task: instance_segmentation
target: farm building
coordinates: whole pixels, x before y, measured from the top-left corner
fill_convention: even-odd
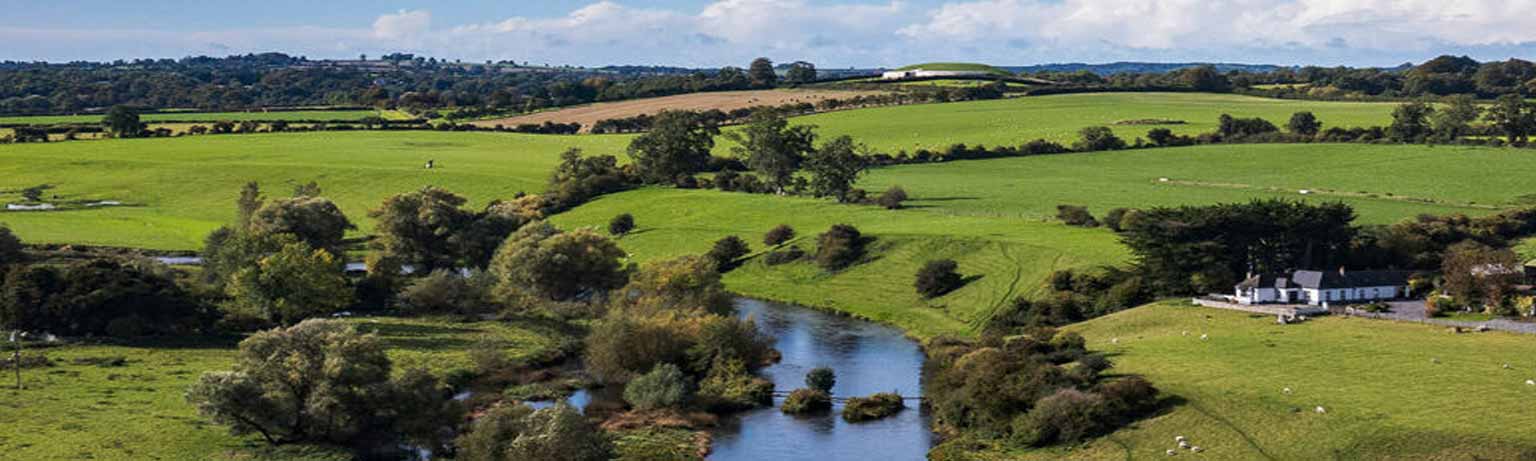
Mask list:
[[[898,80],[920,78],[976,78],[995,77],[996,73],[980,70],[929,70],[918,68],[917,69],[897,70],[884,72],[882,75],[882,80]]]
[[[1411,294],[1408,282],[1412,273],[1407,271],[1346,271],[1342,269],[1336,272],[1312,271],[1297,271],[1289,275],[1274,275],[1268,274],[1251,276],[1236,286],[1234,300],[1242,304],[1265,304],[1270,303],[1322,305],[1341,302],[1366,302],[1407,297]]]

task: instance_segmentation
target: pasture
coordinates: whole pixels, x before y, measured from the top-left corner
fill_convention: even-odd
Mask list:
[[[123,206],[44,212],[0,212],[0,222],[7,222],[24,240],[40,243],[75,243],[173,250],[199,249],[206,233],[233,219],[234,200],[243,183],[259,181],[269,197],[287,196],[295,185],[315,180],[366,235],[372,227],[365,214],[389,196],[431,185],[444,186],[470,199],[473,206],[482,206],[493,199],[509,198],[519,191],[540,192],[560,153],[573,146],[591,153],[622,155],[627,137],[605,136],[562,137],[499,133],[462,133],[415,131],[368,131],[238,135],[6,145],[0,149],[0,202],[19,202],[18,189],[49,183],[47,201],[121,201]],[[436,160],[436,169],[423,169],[426,160]]]
[[[0,431],[0,458],[23,460],[82,459],[136,460],[149,459],[200,460],[233,459],[348,459],[328,452],[309,453],[286,451],[269,453],[256,436],[240,437],[228,435],[227,428],[207,423],[183,397],[185,390],[204,372],[231,368],[238,338],[195,340],[160,340],[149,343],[78,345],[36,349],[53,362],[53,366],[23,370],[26,389],[18,392],[8,384],[0,392],[0,405],[7,418]],[[426,367],[438,373],[472,366],[466,354],[471,346],[484,340],[501,347],[512,359],[545,354],[569,338],[568,333],[537,324],[490,322],[463,323],[426,319],[360,318],[349,320],[365,331],[375,331],[388,348],[396,373],[412,367]],[[120,364],[111,363],[113,358],[123,358]]]
[[[1174,436],[1184,436],[1207,450],[1202,454],[1180,453],[1202,459],[1524,459],[1536,452],[1536,435],[1519,429],[1536,423],[1536,413],[1523,411],[1536,392],[1525,380],[1536,379],[1536,344],[1531,336],[1497,332],[1450,334],[1440,327],[1341,317],[1323,317],[1299,324],[1277,325],[1273,318],[1238,312],[1191,307],[1181,300],[1148,305],[1068,327],[1086,337],[1090,349],[1108,353],[1116,366],[1109,372],[1144,375],[1169,396],[1184,401],[1169,412],[1070,451],[1058,450],[1012,453],[1006,459],[1166,459],[1165,449],[1175,448]]]
[[[363,110],[297,110],[291,111],[196,112],[178,112],[148,113],[140,115],[141,121],[148,123],[179,122],[196,121],[200,122],[221,121],[239,122],[244,121],[298,121],[302,120],[353,121],[372,116],[393,117],[393,111]],[[94,124],[102,121],[103,114],[82,114],[76,115],[23,116],[0,116],[0,124],[22,124],[43,125],[68,123],[73,124]]]
[[[589,132],[597,121],[656,114],[664,110],[708,111],[713,110],[729,111],[757,106],[775,106],[799,103],[815,103],[828,99],[844,99],[862,95],[872,95],[884,93],[874,91],[817,90],[754,90],[738,91],[694,93],[662,97],[601,103],[550,110],[512,117],[471,122],[481,127],[510,126],[523,124],[541,124],[546,122],[567,123],[581,123],[583,132]]]
[[[914,197],[913,207],[962,215],[1042,218],[1054,216],[1057,204],[1086,205],[1097,215],[1116,207],[1134,208],[1239,202],[1257,198],[1273,198],[1342,201],[1353,206],[1363,223],[1389,223],[1420,214],[1488,214],[1499,208],[1530,205],[1529,177],[1536,176],[1536,156],[1525,150],[1476,147],[1330,144],[1272,144],[1264,145],[1221,145],[1056,155],[896,166],[872,170],[858,186],[876,192],[900,184]]]
[[[1224,113],[1239,117],[1262,117],[1282,127],[1296,111],[1313,111],[1325,127],[1389,125],[1394,103],[1334,102],[1285,100],[1232,95],[1195,93],[1089,93],[1064,95],[1034,96],[994,100],[898,106],[826,113],[797,118],[795,122],[820,126],[823,139],[846,134],[878,150],[891,153],[920,149],[941,150],[953,144],[1016,145],[1042,138],[1069,144],[1078,137],[1077,131],[1087,126],[1108,126],[1129,142],[1153,128],[1165,127],[1176,133],[1191,135],[1215,130],[1219,116]],[[1188,123],[1164,125],[1115,125],[1116,122],[1144,119],[1182,120]]]

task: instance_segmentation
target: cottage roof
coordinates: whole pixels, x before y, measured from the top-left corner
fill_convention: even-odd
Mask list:
[[[1289,276],[1269,274],[1252,275],[1237,285],[1238,288],[1248,289],[1257,288],[1271,288],[1283,289],[1292,288],[1327,289],[1390,286],[1405,286],[1413,273],[1409,271],[1394,271],[1379,270],[1375,271],[1297,271]]]

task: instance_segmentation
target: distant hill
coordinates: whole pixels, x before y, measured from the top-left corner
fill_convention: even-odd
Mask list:
[[[935,71],[977,71],[986,72],[1002,76],[1011,76],[1014,72],[1009,71],[985,64],[971,63],[955,63],[938,62],[932,63],[915,64],[903,67],[896,70],[910,70],[919,69]]]
[[[1100,75],[1110,75],[1126,73],[1165,73],[1196,66],[1205,65],[1211,65],[1221,72],[1237,70],[1251,72],[1271,72],[1282,68],[1282,66],[1270,65],[1223,63],[1163,63],[1141,62],[1116,62],[1099,64],[1073,63],[1064,63],[1024,66],[1008,66],[1000,68],[1012,72],[1076,72],[1085,70]]]

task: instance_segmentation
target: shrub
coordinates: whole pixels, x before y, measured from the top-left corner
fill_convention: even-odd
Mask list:
[[[1028,413],[1016,419],[1013,426],[1014,440],[1021,445],[1043,446],[1058,442],[1078,442],[1098,433],[1104,429],[1104,400],[1102,396],[1073,389],[1063,389],[1038,401]]]
[[[855,226],[844,224],[838,224],[833,226],[827,231],[819,235],[816,262],[823,268],[829,270],[838,270],[848,267],[863,257],[866,240]]]
[[[676,407],[685,403],[689,397],[689,380],[677,366],[669,363],[664,363],[657,366],[651,371],[633,380],[626,386],[623,394],[625,400],[639,410],[647,410]]]
[[[1120,425],[1128,423],[1135,417],[1151,413],[1158,405],[1157,397],[1159,392],[1150,382],[1138,376],[1131,376],[1102,383],[1097,387],[1097,393],[1103,397],[1105,406],[1105,413],[1110,417],[1117,419]]]
[[[126,264],[113,260],[90,260],[72,264],[63,268],[50,265],[21,266],[0,275],[5,278],[0,287],[0,330],[16,330],[52,333],[65,336],[101,335],[136,336],[147,334],[190,334],[200,331],[210,319],[209,310],[173,280],[170,274],[151,265]]]
[[[701,317],[693,323],[698,325],[692,344],[686,352],[692,371],[702,372],[723,363],[739,363],[748,371],[757,369],[769,362],[773,349],[774,339],[760,331],[753,320],[717,315]]]
[[[725,289],[715,265],[712,261],[700,256],[684,256],[679,258],[648,263],[632,276],[628,284],[620,290],[621,295],[613,297],[610,304],[612,309],[629,313],[650,314],[669,311],[691,313],[697,312],[727,315],[733,311],[732,297]]]
[[[793,240],[796,234],[795,230],[787,224],[781,224],[768,231],[764,236],[763,243],[768,246],[778,246]]]
[[[595,377],[606,383],[621,383],[626,382],[662,363],[684,363],[687,349],[692,346],[690,338],[678,333],[687,329],[682,320],[671,317],[626,315],[615,311],[595,324],[585,341],[585,364]]]
[[[1102,223],[1104,226],[1115,232],[1121,232],[1127,214],[1133,210],[1125,208],[1115,208],[1110,210],[1104,215]]]
[[[301,241],[285,245],[277,252],[234,274],[227,289],[232,299],[228,308],[240,315],[247,315],[280,325],[293,325],[304,319],[327,314],[343,309],[351,303],[353,292],[342,270],[342,262],[327,250],[313,248]]]
[[[581,461],[606,461],[613,457],[614,447],[601,432],[587,423],[582,415],[568,405],[562,403],[550,408],[536,411],[524,405],[502,405],[494,407],[483,416],[476,419],[470,429],[454,442],[458,449],[456,459],[467,461],[558,460]]]
[[[488,302],[484,287],[476,286],[459,272],[445,269],[438,269],[425,276],[412,281],[398,296],[402,306],[407,312],[418,315],[451,314],[467,314],[484,311],[484,307]]]
[[[810,389],[830,393],[836,382],[836,376],[833,369],[826,367],[817,367],[808,372],[805,378],[805,384]]]
[[[877,393],[867,397],[851,397],[845,404],[841,415],[846,422],[859,422],[879,419],[891,416],[901,411],[905,406],[902,397],[895,393]]]
[[[1090,151],[1113,150],[1124,149],[1126,145],[1125,141],[1114,134],[1113,130],[1108,127],[1100,126],[1086,127],[1079,131],[1080,139],[1073,144],[1073,149],[1079,151]]]
[[[716,241],[711,249],[705,256],[714,263],[716,268],[721,272],[726,272],[735,268],[739,259],[750,253],[750,249],[745,241],[736,236],[730,235]]]
[[[733,360],[714,364],[705,379],[700,382],[698,396],[713,411],[736,411],[771,405],[774,386],[772,382],[749,374],[742,362]]]
[[[925,298],[934,298],[945,294],[960,287],[963,282],[961,275],[955,271],[959,267],[955,261],[948,259],[928,261],[917,273],[914,285],[917,292]]]
[[[790,246],[789,248],[781,250],[776,250],[768,253],[764,258],[765,264],[772,266],[784,264],[796,261],[803,259],[806,255],[805,251],[797,246]]]
[[[1098,221],[1091,215],[1086,207],[1073,205],[1062,204],[1057,206],[1057,219],[1068,225],[1086,227],[1095,227],[1099,225]]]
[[[22,241],[16,237],[9,227],[0,222],[0,266],[23,262],[24,256],[24,247]]]
[[[830,410],[832,406],[831,396],[823,390],[800,388],[790,393],[781,406],[781,411],[787,414],[803,414]]]
[[[908,198],[906,192],[899,186],[892,186],[876,198],[876,203],[887,209],[893,210],[902,208],[903,204]]]
[[[633,216],[628,213],[623,213],[613,218],[608,225],[608,231],[611,235],[618,236],[623,236],[632,231],[635,227],[635,222]]]

